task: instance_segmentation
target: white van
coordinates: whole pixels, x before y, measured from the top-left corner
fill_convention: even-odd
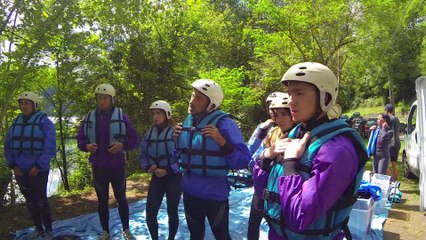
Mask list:
[[[420,169],[419,165],[420,161],[420,146],[418,137],[419,127],[417,123],[419,118],[417,109],[418,111],[417,99],[411,106],[407,121],[407,125],[405,131],[404,143],[405,143],[402,155],[403,172],[405,177],[411,179],[416,177],[419,178],[420,176]]]
[[[407,121],[406,133],[405,134],[405,144],[402,155],[402,159],[404,172],[404,176],[408,178],[419,177],[420,179],[419,183],[420,193],[420,210],[426,210],[426,148],[425,150],[426,142],[426,134],[425,130],[426,124],[426,77],[419,77],[416,81],[416,94],[417,100],[412,104]]]

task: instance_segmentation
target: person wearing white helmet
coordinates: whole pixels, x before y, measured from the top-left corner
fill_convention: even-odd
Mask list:
[[[126,176],[125,172],[126,158],[126,151],[130,150],[138,146],[138,135],[127,115],[123,113],[122,109],[114,106],[115,98],[116,94],[113,86],[109,84],[100,84],[95,89],[95,95],[97,108],[89,112],[81,123],[80,127],[77,134],[77,142],[78,148],[82,151],[90,153],[89,160],[91,164],[92,168],[94,184],[98,199],[98,213],[103,231],[98,239],[109,239],[109,209],[108,205],[109,197],[109,185],[111,182],[115,198],[118,204],[118,208],[123,230],[123,237],[126,239],[135,239],[129,229],[129,208],[126,196]]]
[[[188,228],[192,239],[203,239],[205,231],[205,217],[209,222],[215,239],[230,239],[229,228],[229,204],[228,200],[230,189],[227,176],[229,169],[237,170],[246,168],[250,159],[250,155],[239,128],[229,115],[218,109],[222,103],[223,95],[221,87],[213,81],[208,79],[199,79],[192,83],[193,90],[188,110],[189,114],[183,123],[177,125],[174,134],[176,140],[178,155],[181,160],[180,165],[183,171],[182,183],[183,191],[183,201]]]
[[[56,156],[56,137],[55,126],[43,111],[39,110],[39,97],[34,92],[24,92],[18,96],[19,107],[21,112],[7,131],[4,147],[4,153],[7,166],[13,170],[16,180],[25,199],[31,217],[36,230],[27,238],[34,239],[41,237],[49,239],[53,239],[52,228],[52,220],[50,207],[47,196],[47,185],[51,159]]]
[[[266,109],[270,117],[265,121],[257,125],[248,142],[247,146],[250,152],[251,159],[248,167],[251,172],[259,155],[263,151],[265,146],[262,142],[268,134],[275,126],[274,118],[274,114],[270,107],[271,102],[275,99],[280,98],[288,97],[288,94],[281,92],[271,92],[267,97],[265,101],[266,105]],[[249,221],[248,222],[247,239],[259,239],[259,228],[264,215],[263,210],[263,202],[260,195],[253,194],[250,211]]]
[[[178,160],[173,155],[175,147],[173,136],[173,129],[176,124],[172,118],[172,111],[170,105],[165,101],[159,100],[151,103],[150,110],[154,124],[143,137],[140,147],[140,155],[139,162],[142,170],[151,174],[152,176],[149,187],[146,206],[146,219],[151,238],[155,240],[159,239],[158,232],[158,224],[157,217],[164,195],[166,195],[167,203],[168,222],[169,232],[168,239],[174,239],[177,232],[179,223],[178,208],[182,191],[181,182],[182,175],[178,165]]]
[[[336,101],[338,90],[338,80],[332,71],[323,64],[312,62],[303,62],[290,67],[284,75],[281,82],[287,86],[289,97],[288,105],[294,122],[301,122],[290,131],[288,138],[281,140],[286,143],[272,151],[265,151],[255,168],[254,173],[254,178],[261,178],[269,171],[276,171],[269,168],[275,153],[283,156],[279,163],[282,167],[281,174],[274,174],[275,179],[268,179],[276,184],[274,192],[268,186],[264,191],[264,199],[280,209],[272,207],[264,210],[272,217],[267,219],[270,227],[268,239],[341,239],[345,237],[351,240],[351,234],[347,225],[350,212],[357,198],[357,192],[368,157],[362,138],[342,119],[332,120],[328,118],[327,112]]]

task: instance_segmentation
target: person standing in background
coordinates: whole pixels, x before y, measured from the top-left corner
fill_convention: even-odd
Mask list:
[[[270,131],[274,128],[275,124],[274,117],[274,112],[269,108],[272,101],[277,98],[281,98],[286,95],[282,92],[271,92],[267,97],[265,102],[266,104],[266,109],[269,115],[269,119],[258,125],[249,140],[247,145],[250,152],[251,158],[249,165],[249,170],[252,172],[257,159],[260,154],[264,149],[265,145],[263,141]],[[255,240],[259,239],[259,228],[264,215],[263,208],[263,202],[262,197],[254,193],[252,199],[249,218],[248,224],[247,237],[248,240]]]
[[[126,240],[135,239],[129,229],[129,208],[126,196],[126,175],[125,170],[126,160],[125,151],[130,150],[136,147],[138,143],[138,136],[127,115],[123,113],[120,108],[114,107],[115,99],[115,90],[113,86],[109,84],[100,84],[95,89],[95,93],[97,108],[89,112],[82,122],[78,131],[77,138],[78,148],[82,151],[90,153],[89,160],[92,166],[94,186],[98,199],[98,213],[103,231],[98,239],[110,239],[109,226],[109,209],[108,205],[109,195],[109,184],[111,183],[115,198],[118,204],[118,210],[122,225],[123,231],[123,236]]]
[[[140,149],[140,155],[139,162],[142,170],[152,174],[148,192],[146,207],[146,219],[151,238],[155,240],[159,239],[158,232],[158,225],[157,216],[165,194],[167,201],[167,206],[169,233],[168,239],[173,240],[178,230],[179,221],[178,212],[178,207],[182,191],[181,180],[182,176],[178,164],[178,159],[174,158],[173,154],[175,147],[173,136],[174,128],[176,124],[172,118],[172,113],[170,105],[165,101],[160,100],[152,103],[150,107],[151,114],[155,125],[149,129],[143,138]]]
[[[13,170],[15,178],[26,201],[27,207],[36,230],[28,239],[37,239],[42,236],[48,239],[53,239],[51,210],[47,196],[47,185],[51,159],[56,156],[56,137],[55,126],[43,111],[39,110],[38,97],[34,92],[24,92],[18,97],[19,107],[21,112],[7,131],[4,147],[4,152],[7,166]]]
[[[390,119],[390,127],[393,131],[393,137],[390,142],[390,158],[391,166],[388,170],[388,174],[391,176],[393,181],[397,181],[398,179],[398,172],[397,161],[401,145],[399,136],[401,125],[399,120],[395,115],[395,111],[394,107],[390,104],[385,105],[385,112],[389,115]]]
[[[382,113],[384,114],[379,114],[377,118],[377,122],[378,126],[372,131],[367,147],[369,155],[373,157],[373,173],[386,174],[388,166],[390,159],[390,142],[393,137],[394,133],[390,127],[390,119],[388,114]]]

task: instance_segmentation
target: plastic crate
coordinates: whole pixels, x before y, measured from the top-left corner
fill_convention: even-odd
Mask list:
[[[380,187],[382,191],[382,198],[386,199],[388,198],[390,189],[391,177],[387,175],[379,174],[375,173],[372,177],[371,180],[371,184],[375,185]]]
[[[366,199],[358,198],[357,202],[354,205],[349,217],[348,227],[349,227],[351,234],[354,240],[357,239],[361,240],[365,240],[370,231],[371,227],[371,222],[374,214],[375,202],[372,198]]]
[[[382,198],[382,199],[376,202],[375,211],[374,211],[376,215],[378,215],[382,214],[386,212],[386,205],[388,201],[387,198]]]

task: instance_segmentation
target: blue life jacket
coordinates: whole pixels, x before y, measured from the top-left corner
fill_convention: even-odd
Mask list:
[[[281,206],[279,197],[278,178],[284,175],[284,170],[279,158],[276,161],[270,172],[266,188],[263,195],[264,201],[264,206],[266,218],[277,234],[282,237],[286,235],[288,239],[333,239],[333,237],[340,233],[342,229],[347,237],[351,236],[347,225],[352,207],[356,201],[358,188],[365,168],[365,164],[368,158],[364,144],[359,134],[355,131],[343,120],[339,119],[322,124],[311,131],[311,137],[308,143],[308,147],[301,158],[299,169],[305,180],[311,177],[310,173],[313,159],[322,145],[331,139],[338,135],[344,135],[351,139],[358,153],[358,160],[359,162],[356,176],[352,183],[341,197],[327,213],[321,216],[302,232],[295,232],[286,227],[285,220],[281,218]],[[295,138],[298,134],[301,124],[298,124],[289,134],[289,138]]]
[[[228,165],[221,150],[221,146],[212,138],[203,136],[201,130],[207,125],[211,124],[217,127],[218,124],[221,119],[228,116],[227,114],[219,110],[216,110],[209,113],[201,119],[200,119],[195,127],[192,126],[193,119],[192,115],[189,115],[184,122],[182,126],[182,131],[177,141],[177,147],[181,154],[181,159],[180,166],[185,174],[193,174],[201,176],[227,176],[229,169]]]
[[[28,154],[35,155],[39,155],[43,152],[45,136],[40,127],[40,119],[47,116],[43,111],[38,111],[31,116],[26,122],[22,113],[18,115],[14,122],[11,126],[11,139],[10,144],[12,156],[17,156],[23,153]]]
[[[168,127],[164,128],[159,134],[158,130],[158,126],[154,126],[149,130],[147,139],[146,140],[147,144],[146,145],[146,151],[149,163],[151,164],[155,164],[159,167],[163,168],[167,167],[176,162],[172,157],[173,151],[175,147],[173,136],[173,127]]]
[[[121,108],[115,107],[111,115],[109,134],[109,144],[111,145],[116,142],[122,142],[126,137],[126,127],[125,123],[123,119],[123,114]],[[88,113],[84,121],[84,134],[86,138],[87,143],[98,143],[97,135],[97,131],[98,131],[96,122],[97,120],[98,110],[96,109]]]

